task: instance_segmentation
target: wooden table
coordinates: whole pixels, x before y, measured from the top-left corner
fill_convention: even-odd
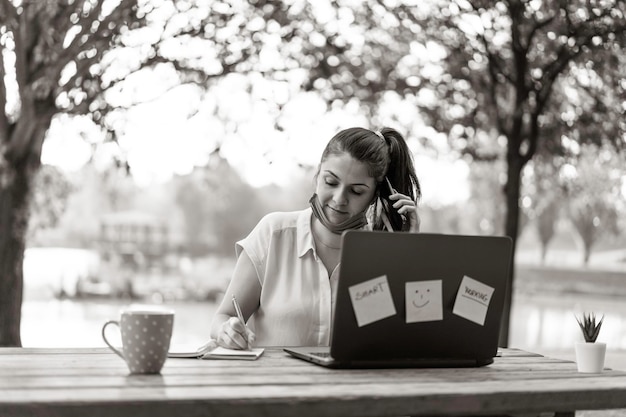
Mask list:
[[[149,376],[130,376],[125,365],[119,357],[102,348],[78,349],[0,348],[0,417],[36,416],[130,417],[264,416],[403,416],[435,416],[556,412],[555,416],[574,416],[573,410],[626,408],[626,372],[606,370],[600,374],[579,374],[573,362],[532,355],[519,350],[505,349],[491,366],[471,369],[420,369],[330,370],[289,357],[279,349],[268,349],[258,361],[227,361],[187,359],[168,359],[161,374]]]

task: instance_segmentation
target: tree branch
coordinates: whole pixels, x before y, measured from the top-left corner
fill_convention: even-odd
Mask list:
[[[526,45],[531,45],[532,41],[534,37],[538,31],[539,30],[547,26],[554,21],[557,16],[558,10],[557,13],[556,13],[551,16],[539,21],[534,25],[533,26],[529,32],[527,37],[526,38]]]
[[[11,22],[15,23],[18,19],[18,15],[16,10],[14,6],[10,0],[0,0],[0,16],[7,16],[7,21],[2,23],[13,29]]]
[[[539,124],[538,119],[543,112],[551,93],[555,81],[569,63],[574,55],[562,48],[556,59],[550,63],[549,72],[544,77],[540,87],[536,92],[536,105],[530,112],[530,130],[526,138],[528,142],[528,148],[525,154],[520,155],[523,165],[531,160],[536,152],[538,146],[539,134]]]
[[[137,0],[122,0],[122,2],[108,15],[102,20],[98,20],[102,6],[102,2],[98,3],[96,8],[89,14],[89,18],[80,22],[82,26],[81,32],[75,37],[70,45],[61,52],[54,65],[41,68],[33,75],[32,79],[36,80],[43,77],[51,79],[58,79],[60,73],[65,66],[78,55],[81,48],[97,47],[94,43],[101,39],[110,39],[112,36],[103,36],[104,32],[110,30],[108,26],[112,23],[122,24],[120,14],[131,7]],[[90,34],[93,25],[97,20],[99,23],[96,31]],[[86,35],[87,39],[83,40]]]
[[[24,94],[24,89],[27,82],[26,76],[27,74],[27,66],[25,38],[27,35],[28,30],[27,28],[28,24],[25,20],[24,11],[16,22],[16,27],[13,33],[15,47],[14,51],[15,55],[15,61],[16,77],[20,95]]]
[[[66,64],[74,57],[78,54],[78,52],[83,45],[89,42],[89,40],[83,41],[83,37],[87,36],[88,38],[91,32],[93,24],[98,21],[100,22],[96,31],[96,32],[91,35],[94,36],[99,32],[106,28],[105,20],[99,21],[99,17],[102,10],[102,6],[105,0],[102,0],[97,2],[97,3],[93,10],[89,13],[88,17],[81,18],[80,22],[81,26],[81,30],[74,38],[68,47],[63,52],[60,57],[59,61]],[[114,9],[107,18],[116,13]],[[116,7],[122,7],[121,3],[120,5]]]
[[[0,106],[2,106],[2,109],[0,109],[0,144],[6,143],[8,140],[8,117],[6,113],[6,104],[7,100],[5,80],[5,69],[4,65],[3,52],[4,48],[0,44]]]
[[[76,13],[79,17],[82,13],[87,0],[74,0],[72,7],[68,6],[61,9],[61,13],[58,13],[52,21],[52,24],[57,28],[59,32],[63,33],[67,33],[74,24],[72,18],[72,14]]]
[[[571,16],[569,12],[568,5],[569,0],[559,0],[559,7],[564,13],[566,23],[566,27],[568,27],[568,28],[573,26],[573,22],[571,18]]]

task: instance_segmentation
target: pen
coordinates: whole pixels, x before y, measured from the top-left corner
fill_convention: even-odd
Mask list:
[[[232,302],[238,318],[241,321],[247,331],[247,326],[245,321],[240,307],[234,294],[232,296]],[[246,340],[248,344],[248,349],[250,349],[250,341],[249,343],[247,332],[246,334]]]

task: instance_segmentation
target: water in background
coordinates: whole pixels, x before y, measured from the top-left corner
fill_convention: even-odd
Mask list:
[[[583,311],[599,311],[606,315],[605,322],[598,341],[604,341],[613,349],[626,349],[626,304],[621,297],[591,296],[583,294],[573,295],[536,295],[521,294],[515,296],[511,320],[511,333],[510,346],[535,351],[570,349],[576,341],[580,341],[580,332],[573,316]],[[108,320],[119,319],[121,309],[130,305],[130,301],[108,300],[69,300],[48,299],[48,300],[25,300],[22,312],[22,342],[25,347],[82,347],[105,346],[101,336],[101,327]],[[176,312],[173,338],[173,343],[182,344],[200,344],[209,337],[209,324],[217,307],[216,302],[182,302],[162,303]]]
[[[538,268],[532,265],[517,272],[510,327],[510,346],[537,352],[552,351],[572,351],[574,342],[583,340],[574,316],[586,311],[593,311],[606,316],[598,341],[605,341],[610,349],[626,351],[626,303],[622,301],[626,295],[626,276],[623,262],[614,263],[619,272],[613,273],[565,265],[558,270],[551,266]],[[76,280],[67,279],[79,272],[70,273],[80,265],[76,260],[87,257],[75,251],[58,251],[46,251],[35,258],[30,251],[25,262],[25,293],[22,311],[22,342],[24,347],[104,347],[100,329],[106,321],[119,318],[120,310],[133,302],[128,299],[124,300],[105,298],[81,299],[66,298],[60,299],[54,296],[61,287],[66,294],[76,287]],[[210,322],[221,296],[195,301],[167,301],[167,297],[150,297],[151,303],[159,303],[173,309],[176,314],[173,338],[174,344],[201,344],[208,339]],[[203,282],[212,279],[218,289],[226,284],[216,279],[227,272],[215,273],[204,272],[200,275]],[[227,265],[212,263],[206,267],[211,271],[233,269]],[[617,255],[624,260],[624,252],[620,251]],[[602,259],[603,266],[610,265],[606,259]],[[56,275],[51,265],[57,265]],[[158,288],[163,291],[163,285],[159,284]]]
[[[89,301],[89,300],[50,299],[25,301],[22,310],[22,343],[24,347],[102,347],[106,346],[102,338],[101,330],[104,323],[109,320],[119,320],[121,310],[133,304],[128,301],[108,300]],[[174,302],[161,305],[175,310],[175,317],[172,340],[172,344],[199,345],[209,338],[209,324],[218,305],[213,302]],[[114,327],[108,327],[107,336],[111,342],[119,340]]]
[[[598,342],[605,342],[610,349],[626,350],[626,304],[622,297],[603,296],[584,294],[550,294],[546,295],[532,294],[518,294],[514,296],[513,312],[510,325],[511,333],[511,346],[533,351],[547,351],[572,349],[575,342],[583,341],[581,332],[575,318],[585,312],[593,311],[605,316]]]

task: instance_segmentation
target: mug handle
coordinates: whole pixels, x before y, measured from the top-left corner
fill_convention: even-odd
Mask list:
[[[105,330],[108,325],[113,324],[119,327],[119,322],[114,320],[110,320],[105,323],[102,328],[102,336],[105,342],[108,346],[110,349],[124,360],[126,360],[125,359],[122,352],[121,352],[110,344],[106,337]]]

